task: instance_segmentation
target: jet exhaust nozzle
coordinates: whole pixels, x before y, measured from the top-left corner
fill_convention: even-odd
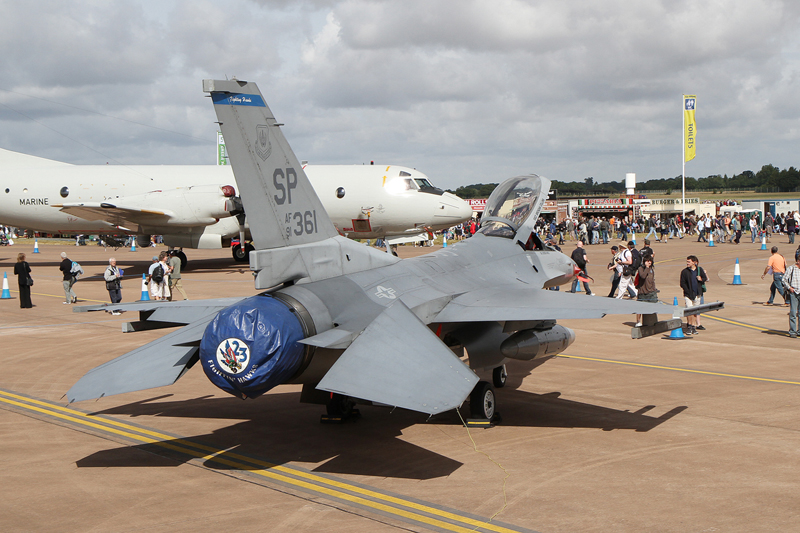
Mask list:
[[[221,311],[207,326],[200,343],[200,361],[206,375],[217,387],[240,398],[254,398],[291,378],[302,364],[305,347],[297,342],[305,337],[301,322],[284,302],[266,295],[258,295],[242,301]]]
[[[575,340],[575,334],[573,330],[560,325],[556,325],[548,330],[536,330],[530,329],[517,332],[501,343],[501,353],[506,357],[521,360],[530,360],[556,354],[565,349]]]

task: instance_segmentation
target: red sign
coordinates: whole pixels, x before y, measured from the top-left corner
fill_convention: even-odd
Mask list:
[[[484,212],[487,199],[467,199],[467,201],[471,207],[475,212]]]

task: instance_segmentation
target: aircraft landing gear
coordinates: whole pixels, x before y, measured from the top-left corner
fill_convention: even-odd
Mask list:
[[[496,402],[494,389],[490,383],[485,381],[480,381],[475,386],[470,396],[470,408],[471,418],[468,422],[468,426],[477,426],[490,427],[492,421],[500,417],[496,411]]]
[[[232,254],[235,261],[240,262],[247,262],[249,259],[249,253],[254,250],[254,246],[250,243],[246,243],[243,249],[240,244],[232,245]]]
[[[182,250],[176,253],[176,256],[180,259],[181,265],[181,270],[185,269],[188,262],[187,256],[185,254]]]
[[[360,412],[355,407],[355,401],[344,395],[333,393],[326,405],[327,415],[321,415],[320,423],[343,423],[351,419],[355,419],[360,417]]]
[[[493,384],[495,388],[501,388],[505,386],[507,379],[508,374],[507,373],[506,365],[504,364],[500,366],[493,369]]]

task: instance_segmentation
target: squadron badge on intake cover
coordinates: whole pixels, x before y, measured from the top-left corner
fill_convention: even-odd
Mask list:
[[[247,367],[250,359],[250,352],[249,348],[245,342],[236,338],[229,338],[224,340],[218,345],[216,358],[218,364],[221,369],[232,374],[239,374]]]

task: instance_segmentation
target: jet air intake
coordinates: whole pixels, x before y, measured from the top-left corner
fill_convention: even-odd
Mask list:
[[[560,325],[556,325],[552,328],[545,330],[536,330],[530,329],[517,332],[501,343],[501,353],[508,358],[522,360],[531,360],[556,354],[567,348],[575,339],[575,331]]]
[[[221,311],[207,326],[200,344],[200,361],[206,376],[219,388],[242,399],[254,398],[289,380],[303,365],[308,348],[298,342],[306,337],[300,317],[281,300],[265,295],[258,295],[244,300]]]

